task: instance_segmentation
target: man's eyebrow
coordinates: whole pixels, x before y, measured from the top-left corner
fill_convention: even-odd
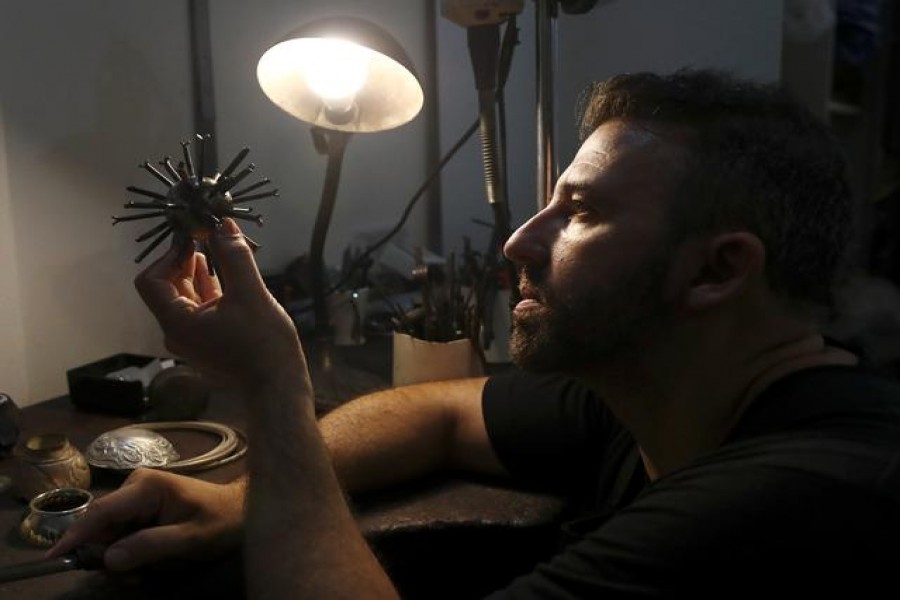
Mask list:
[[[594,184],[589,178],[585,177],[569,177],[559,183],[560,190],[568,194],[579,192],[585,192],[590,190]]]
[[[567,179],[581,187],[585,187],[588,183],[604,173],[607,167],[607,161],[601,161],[598,156],[598,160],[588,160],[581,158],[575,161],[567,168],[566,173]]]
[[[596,187],[590,184],[588,180],[581,179],[579,180],[568,180],[559,184],[556,191],[557,200],[563,204],[568,204],[574,202],[586,202],[590,204],[600,206],[602,195],[598,195]]]
[[[570,196],[576,192],[582,191],[585,187],[584,183],[574,180],[567,179],[564,181],[559,181],[557,185],[557,191],[561,196],[566,197]]]

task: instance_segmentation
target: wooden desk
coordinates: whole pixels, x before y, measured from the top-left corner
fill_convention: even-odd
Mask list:
[[[500,586],[516,574],[525,571],[551,544],[562,505],[556,498],[451,478],[437,478],[402,489],[356,499],[360,527],[407,598],[461,598]],[[211,562],[171,565],[145,573],[113,576],[100,572],[75,571],[0,585],[0,598],[40,599],[119,598],[135,599],[232,598],[243,598],[240,556],[236,553]],[[26,408],[22,412],[22,437],[43,433],[63,433],[82,451],[97,435],[135,420],[78,411],[66,396]],[[343,359],[366,351],[359,347],[336,355],[327,372],[314,372],[317,388],[317,405],[323,413],[353,396],[388,384],[384,378],[369,371],[356,370]],[[39,559],[44,551],[22,542],[16,528],[27,506],[8,491],[0,495],[0,566]],[[241,404],[221,393],[200,418],[242,428],[245,421]],[[241,459],[194,475],[210,482],[228,482],[244,472],[247,464]],[[91,491],[99,497],[116,488],[121,480],[95,471]],[[188,438],[173,440],[186,457],[204,448],[184,448],[197,442]],[[0,460],[0,472],[9,472],[11,459]],[[376,348],[377,360],[383,361],[383,349]]]

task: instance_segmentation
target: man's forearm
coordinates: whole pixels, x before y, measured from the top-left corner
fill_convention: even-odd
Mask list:
[[[344,497],[313,415],[311,387],[289,379],[271,385],[263,390],[253,390],[249,431],[252,442],[249,454],[250,473],[246,531],[247,578],[250,598],[394,598],[396,592],[359,532]]]
[[[320,428],[341,482],[349,493],[381,488],[448,467],[498,474],[503,472],[491,450],[484,429],[480,405],[484,379],[471,379],[430,383],[387,390],[359,398],[335,410],[320,421]]]

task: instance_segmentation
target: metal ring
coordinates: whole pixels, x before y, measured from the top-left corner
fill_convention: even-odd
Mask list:
[[[119,428],[120,429],[141,428],[153,431],[178,430],[191,430],[214,434],[220,437],[218,444],[210,450],[195,457],[171,462],[154,468],[161,470],[182,471],[182,472],[206,469],[226,464],[242,456],[246,451],[247,445],[246,436],[232,427],[218,423],[206,421],[172,421],[164,422],[138,423]]]

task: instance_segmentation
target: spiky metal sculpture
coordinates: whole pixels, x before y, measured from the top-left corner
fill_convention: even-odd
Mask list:
[[[232,175],[249,153],[249,148],[243,148],[223,171],[209,174],[205,166],[206,147],[212,137],[197,134],[195,138],[199,146],[196,169],[190,149],[191,141],[182,142],[183,160],[176,167],[168,155],[159,163],[165,173],[145,160],[140,166],[167,187],[166,194],[133,186],[126,187],[128,191],[151,199],[151,201],[131,201],[123,205],[127,209],[142,209],[152,211],[129,216],[113,217],[113,225],[127,221],[161,218],[165,220],[138,236],[136,242],[151,241],[135,258],[135,262],[140,262],[172,234],[191,238],[200,244],[202,251],[209,257],[207,238],[224,216],[246,220],[262,225],[262,218],[250,208],[236,205],[264,198],[278,196],[277,189],[250,194],[269,184],[270,180],[266,178],[234,192],[230,191],[255,170],[255,165],[251,163],[236,174]],[[245,235],[248,244],[255,249],[259,245]],[[211,273],[215,269],[210,261]]]

